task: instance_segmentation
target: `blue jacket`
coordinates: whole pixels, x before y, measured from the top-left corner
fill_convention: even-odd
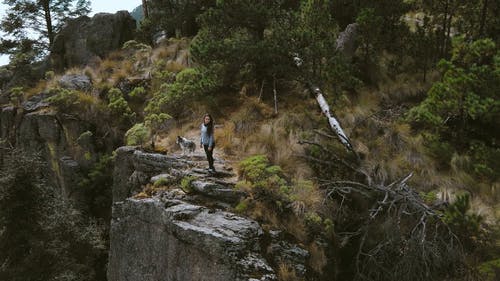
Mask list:
[[[210,147],[214,147],[215,145],[215,141],[213,131],[211,135],[209,135],[207,131],[208,127],[203,124],[201,126],[201,131],[200,144],[209,146]]]

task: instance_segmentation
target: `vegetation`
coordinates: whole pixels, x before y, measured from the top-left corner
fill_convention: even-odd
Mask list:
[[[20,164],[31,168],[37,161],[23,156],[17,161],[0,153],[1,173],[0,220],[5,230],[0,227],[0,280],[33,280],[33,276],[14,275],[18,272],[32,272],[44,279],[100,280],[103,268],[89,265],[102,259],[102,243],[93,239],[103,233],[91,220],[109,220],[112,165],[111,151],[124,143],[158,151],[178,135],[197,130],[199,116],[208,111],[217,119],[217,153],[239,160],[237,188],[250,195],[234,206],[234,212],[256,219],[266,231],[280,229],[288,241],[304,246],[310,253],[307,280],[461,280],[498,279],[498,244],[500,153],[498,128],[500,124],[499,16],[495,1],[313,0],[220,0],[176,1],[164,0],[151,3],[138,30],[136,38],[94,65],[68,71],[83,72],[92,79],[93,88],[85,93],[56,86],[60,73],[46,72],[45,79],[33,87],[29,74],[36,70],[29,64],[38,58],[38,42],[50,45],[62,21],[56,18],[51,31],[43,24],[34,29],[47,39],[35,41],[22,35],[21,29],[33,26],[32,8],[48,2],[59,17],[85,14],[87,1],[78,1],[78,11],[69,14],[69,1],[52,2],[8,1],[9,10],[0,28],[13,36],[2,40],[0,51],[11,54],[14,68],[0,70],[0,81],[13,71],[27,80],[19,87],[5,86],[0,94],[0,101],[15,107],[18,119],[23,103],[40,95],[51,105],[40,110],[57,111],[58,121],[79,120],[89,123],[74,136],[65,131],[69,153],[76,153],[86,165],[81,186],[86,192],[86,203],[90,210],[86,217],[73,214],[71,206],[35,177],[21,177],[27,173]],[[351,140],[356,153],[349,152],[331,135],[314,99],[304,90],[313,85],[320,86],[332,113],[337,117]],[[135,198],[148,198],[166,187],[178,184],[187,193],[192,192],[193,177],[184,177],[180,183],[162,180],[147,185]],[[337,41],[341,32],[354,22],[357,40],[348,56],[338,50]],[[281,280],[300,280],[299,273],[287,264],[273,264]],[[61,257],[58,269],[28,267],[55,256]],[[155,47],[149,45],[160,31],[171,37]],[[53,216],[64,217],[65,231],[58,223],[45,224]],[[14,220],[27,229],[16,236],[10,231],[16,227]],[[29,245],[10,250],[6,243]],[[43,233],[42,243],[32,238],[35,233]],[[77,232],[88,233],[91,241],[85,240]],[[18,211],[21,200],[26,209]],[[76,261],[76,252],[85,259]],[[79,241],[76,246],[65,239]],[[88,149],[90,142],[98,149]],[[19,17],[29,19],[21,24]],[[28,257],[28,250],[37,254]]]
[[[476,40],[470,44],[465,42],[463,37],[455,38],[451,61],[443,60],[438,64],[443,73],[443,79],[433,85],[424,101],[408,113],[408,118],[426,129],[431,135],[427,136],[429,144],[435,155],[439,155],[444,164],[449,162],[453,153],[464,154],[473,159],[471,168],[477,176],[495,181],[500,175],[498,159],[500,149],[496,141],[499,137],[496,129],[500,124],[500,102],[499,98],[500,84],[500,54],[494,42],[489,39]]]
[[[30,59],[41,58],[52,46],[56,35],[60,30],[67,18],[73,18],[90,13],[90,1],[82,0],[74,1],[76,0],[54,1],[47,0],[41,1],[22,1],[10,0],[3,3],[8,7],[5,14],[0,23],[0,30],[7,35],[0,42],[0,53],[6,54],[10,54],[13,58],[27,55]]]
[[[91,220],[85,219],[55,188],[45,185],[42,177],[42,170],[43,164],[38,156],[27,154],[21,150],[13,149],[4,152],[4,161],[0,167],[0,235],[0,277],[4,280],[55,280],[59,279],[74,280],[105,280],[105,273],[106,247],[102,228],[96,223]]]

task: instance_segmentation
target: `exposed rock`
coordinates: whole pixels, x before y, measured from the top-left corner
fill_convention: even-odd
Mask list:
[[[309,256],[309,252],[302,248],[297,245],[289,243],[285,241],[277,241],[269,246],[269,251],[274,258],[274,264],[286,264],[292,267],[297,275],[297,276],[301,277],[305,277],[306,273],[306,263]]]
[[[235,203],[240,201],[246,194],[241,191],[233,189],[234,188],[224,186],[218,183],[207,182],[203,181],[193,181],[191,184],[194,190],[204,195],[218,199],[222,201],[227,202]]]
[[[119,81],[116,86],[123,93],[126,98],[129,98],[129,94],[134,88],[141,87],[147,87],[148,81],[151,79],[147,79],[143,77],[128,77]]]
[[[128,199],[114,204],[110,238],[110,251],[108,271],[108,280],[113,281],[127,280],[132,281],[181,281],[202,280],[207,281],[270,280],[277,280],[271,268],[259,253],[259,239],[262,234],[262,230],[257,222],[222,211],[212,211],[203,207],[189,204],[175,200],[161,200],[157,198],[141,200]]]
[[[132,156],[136,147],[126,146],[125,147],[121,147],[116,150],[115,163],[113,174],[113,187],[112,192],[113,202],[121,201],[131,196],[131,190],[133,187],[129,182],[129,177],[134,173],[134,168]]]
[[[30,97],[28,100],[24,101],[21,105],[26,112],[32,112],[42,108],[47,107],[51,104],[48,104],[50,103],[43,101],[51,95],[47,93],[41,93]]]
[[[59,81],[59,83],[61,87],[74,90],[78,90],[82,91],[87,92],[91,90],[92,84],[91,79],[87,75],[81,74],[65,74]]]
[[[161,175],[157,175],[152,177],[151,176],[150,183],[153,184],[156,182],[161,180],[166,182],[168,183],[172,183],[178,180],[179,178],[178,176],[170,174],[159,174]]]
[[[0,66],[0,91],[4,88],[5,84],[6,86],[11,79],[12,81],[13,75],[14,75],[12,71],[7,68],[9,67],[4,66]],[[8,98],[6,94],[0,94],[0,104],[8,101]]]
[[[59,159],[60,175],[60,185],[61,185],[64,198],[71,199],[74,205],[80,210],[86,210],[87,208],[85,200],[85,192],[79,185],[83,178],[81,174],[80,164],[69,156],[64,156]]]
[[[87,64],[96,56],[103,57],[110,52],[119,48],[127,41],[133,39],[133,33],[136,27],[135,21],[127,11],[120,11],[114,14],[98,13],[91,18],[84,16],[69,20],[55,38],[51,52],[50,59],[55,69],[63,69],[68,67]]]
[[[189,166],[189,161],[183,159],[178,156],[170,156],[154,153],[149,153],[138,150],[134,147],[129,146],[116,149],[113,191],[113,202],[121,201],[133,195],[140,190],[141,186],[151,181],[151,177],[166,173],[179,178],[185,175],[178,169],[183,169]]]
[[[357,23],[353,23],[348,25],[344,31],[340,32],[340,33],[336,41],[337,49],[338,51],[342,52],[345,57],[350,58],[353,56],[358,46],[357,45],[357,29],[358,25]]]
[[[14,127],[16,112],[15,108],[11,106],[7,107],[1,108],[0,113],[0,138],[5,139],[11,139],[12,128]]]
[[[83,177],[84,171],[89,169],[93,163],[90,159],[85,159],[84,154],[78,145],[76,140],[86,126],[79,121],[72,119],[65,119],[53,112],[49,111],[35,111],[23,115],[21,109],[17,110],[14,108],[4,108],[0,114],[0,133],[2,137],[8,138],[13,146],[24,150],[28,152],[39,154],[45,164],[42,170],[44,177],[51,186],[58,188],[65,199],[72,200],[79,209],[85,210],[84,190],[78,187]],[[24,103],[25,108],[33,108],[29,106],[40,106],[43,102],[44,94],[40,94],[29,100],[32,104]],[[84,151],[95,151],[93,143],[89,143]]]
[[[132,174],[128,179],[128,184],[131,188],[132,187],[129,191],[130,195],[138,193],[141,191],[141,187],[149,182],[149,175],[144,172],[135,170]]]

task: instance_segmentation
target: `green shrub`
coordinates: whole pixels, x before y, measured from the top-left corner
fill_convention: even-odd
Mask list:
[[[420,192],[420,195],[422,199],[423,199],[426,204],[431,204],[437,200],[437,195],[436,191],[431,191],[427,192]]]
[[[24,90],[23,87],[15,87],[10,90],[10,94],[9,98],[11,103],[15,106],[19,106],[21,103],[23,99],[24,94]]]
[[[149,130],[144,124],[145,123],[139,123],[137,124],[136,124],[126,132],[125,137],[126,142],[125,140],[126,145],[135,146],[135,145],[139,145],[141,146],[145,144],[149,139],[151,135],[150,131]]]
[[[247,199],[240,201],[235,208],[234,207],[235,212],[240,213],[245,213],[248,208],[249,203]]]
[[[497,280],[500,276],[500,258],[498,259],[492,260],[481,264],[478,268],[479,272],[484,276],[485,280],[486,281],[492,281]]]
[[[135,98],[144,98],[147,93],[144,87],[136,87],[129,93],[130,97]]]
[[[50,80],[54,79],[55,75],[54,71],[47,71],[45,74],[45,80]]]
[[[93,107],[97,102],[96,98],[90,95],[74,90],[62,88],[54,88],[49,90],[49,93],[53,95],[45,99],[45,101],[52,105],[56,106],[61,112],[76,113],[87,115],[94,111]]]
[[[456,201],[448,207],[444,213],[443,219],[460,239],[467,250],[473,250],[477,245],[477,238],[481,236],[482,232],[481,225],[483,221],[483,217],[470,211],[470,195],[467,193],[457,196]]]
[[[167,179],[165,178],[161,178],[157,180],[153,183],[153,185],[156,189],[157,188],[164,186],[168,186],[170,183],[171,182]]]
[[[108,107],[113,115],[118,116],[120,121],[131,121],[135,118],[135,114],[130,108],[127,102],[124,98],[122,93],[120,89],[115,88],[111,88],[108,93],[108,98],[109,100]]]
[[[177,74],[174,83],[163,83],[160,87],[159,91],[154,93],[153,97],[147,105],[145,110],[148,114],[168,112],[175,116],[176,116],[183,112],[186,105],[193,101],[197,97],[214,92],[220,85],[218,77],[208,69],[204,68],[186,68]]]
[[[197,178],[193,176],[186,176],[182,178],[181,183],[181,188],[184,192],[188,193],[192,193],[193,191],[192,182]]]

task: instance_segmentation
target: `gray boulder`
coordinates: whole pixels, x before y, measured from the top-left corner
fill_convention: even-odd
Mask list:
[[[287,264],[293,268],[298,277],[305,277],[307,272],[307,268],[306,266],[309,255],[308,251],[302,248],[297,245],[289,243],[285,241],[281,240],[282,241],[276,241],[269,246],[269,251],[273,257],[275,264]]]
[[[350,58],[353,56],[358,46],[357,41],[358,34],[357,29],[358,29],[358,25],[357,23],[353,23],[348,25],[344,31],[340,33],[336,41],[336,49],[342,53],[345,57]]]
[[[233,203],[237,203],[247,195],[243,192],[224,185],[212,182],[209,182],[197,180],[191,183],[192,187],[194,191],[203,195],[214,198],[220,200],[224,202]]]
[[[14,107],[10,106],[8,107],[0,108],[0,138],[5,139],[10,139],[12,136],[12,129],[14,126],[16,114],[16,110]]]
[[[92,83],[90,78],[86,75],[80,74],[67,74],[63,76],[62,76],[59,81],[59,85],[63,88],[74,90],[78,90],[86,92],[90,91],[92,87]]]
[[[227,212],[210,210],[210,209],[176,200],[162,200],[158,198],[140,200],[130,199],[114,204],[110,233],[110,250],[108,272],[108,280],[113,281],[127,280],[132,281],[181,281],[202,280],[206,281],[277,280],[272,269],[260,253],[259,241],[263,231],[257,222]]]
[[[119,11],[115,14],[99,13],[90,18],[85,16],[69,20],[55,38],[50,56],[50,60],[54,68],[60,70],[69,67],[88,64],[95,57],[103,57],[112,51],[121,48],[124,42],[133,39],[133,33],[136,27],[136,22],[127,11]]]

